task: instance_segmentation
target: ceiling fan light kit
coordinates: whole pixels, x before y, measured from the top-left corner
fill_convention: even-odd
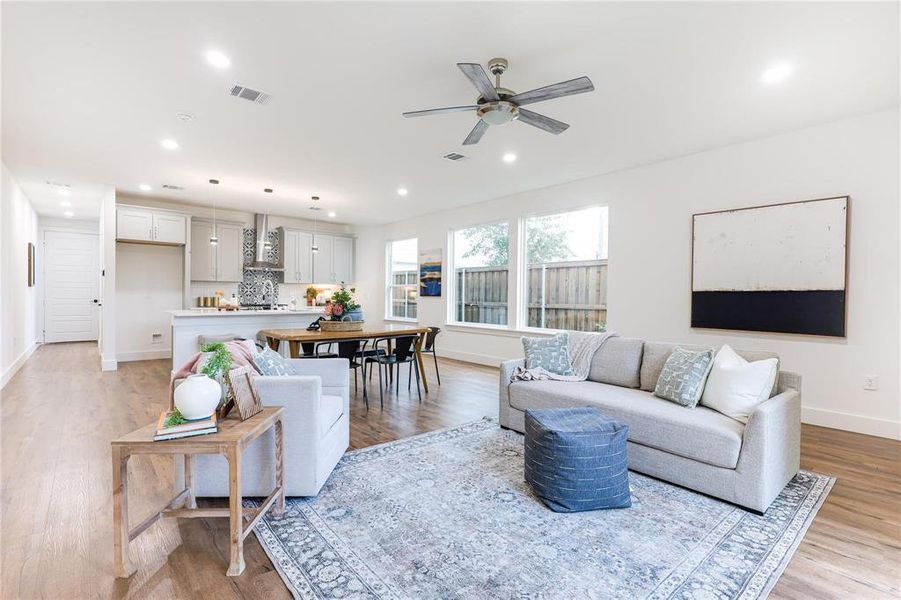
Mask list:
[[[592,91],[594,87],[590,79],[585,76],[517,94],[511,90],[501,86],[500,78],[510,65],[505,58],[493,58],[488,63],[489,71],[496,77],[493,84],[486,71],[479,63],[457,63],[458,67],[470,81],[480,94],[475,104],[407,112],[402,114],[406,118],[456,112],[476,112],[479,120],[464,141],[462,145],[472,145],[478,143],[490,126],[502,125],[517,120],[556,135],[566,130],[570,126],[563,122],[532,111],[520,108],[524,105]]]

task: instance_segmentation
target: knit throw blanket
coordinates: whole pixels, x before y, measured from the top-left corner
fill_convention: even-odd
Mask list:
[[[590,369],[592,357],[609,339],[619,334],[613,333],[601,333],[569,332],[569,353],[574,375],[562,375],[550,372],[543,368],[526,369],[521,366],[516,368],[510,380],[512,381],[552,380],[563,381],[583,381],[587,379]]]

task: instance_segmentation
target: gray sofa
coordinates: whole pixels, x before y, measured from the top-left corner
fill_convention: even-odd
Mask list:
[[[525,411],[531,409],[594,406],[610,417],[629,425],[629,469],[698,491],[762,513],[798,471],[800,456],[800,378],[798,374],[780,371],[770,399],[758,406],[746,425],[704,406],[689,409],[654,396],[653,389],[666,360],[675,346],[699,350],[702,346],[645,341],[614,336],[593,357],[588,380],[583,382],[539,381],[509,381],[522,360],[507,361],[501,364],[499,397],[501,426],[523,433]],[[746,359],[753,361],[777,356],[771,353],[736,351]]]

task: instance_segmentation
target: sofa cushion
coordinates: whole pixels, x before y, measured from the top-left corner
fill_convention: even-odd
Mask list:
[[[638,388],[640,383],[640,371],[644,342],[643,340],[632,338],[613,337],[608,339],[594,355],[592,359],[588,379],[595,382],[604,383],[632,388]]]
[[[542,369],[554,374],[569,376],[573,375],[572,363],[569,352],[569,335],[566,331],[547,338],[538,338],[522,337],[521,341],[523,346],[525,358],[525,366],[526,370],[535,369]]]
[[[281,355],[268,347],[267,346],[253,356],[253,364],[262,375],[267,376],[284,376],[297,374],[292,365]]]
[[[646,341],[644,345],[642,361],[640,372],[640,389],[649,392],[653,392],[655,388],[661,372],[667,360],[672,352],[676,347],[680,347],[686,350],[698,351],[699,350],[714,350],[709,346],[670,343],[664,342],[654,342]]]
[[[668,358],[661,372],[654,391],[655,396],[671,401],[688,408],[694,408],[698,403],[704,390],[705,384],[713,363],[714,355],[713,350],[692,351],[677,347],[673,351]]]
[[[660,374],[667,359],[676,346],[689,350],[701,350],[712,349],[711,346],[645,341],[643,345],[643,351],[640,372],[640,389],[646,391],[653,392]],[[750,362],[779,357],[773,352],[759,351],[735,350],[738,355]],[[775,395],[778,385],[778,376],[770,395]]]
[[[519,410],[589,406],[599,408],[606,416],[629,425],[629,441],[719,467],[736,468],[741,447],[744,424],[703,406],[688,409],[643,391],[593,382],[527,381],[513,383],[509,386],[510,406]]]
[[[320,436],[325,436],[336,422],[343,416],[343,400],[341,396],[328,395],[324,394],[320,397],[321,409],[319,413],[319,426]]]

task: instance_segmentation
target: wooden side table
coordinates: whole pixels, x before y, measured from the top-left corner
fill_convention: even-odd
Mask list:
[[[220,420],[218,433],[180,439],[155,442],[156,424],[151,424],[111,442],[112,451],[115,573],[117,577],[128,577],[136,571],[129,559],[128,544],[162,517],[230,517],[230,562],[227,575],[238,576],[244,571],[243,541],[274,503],[276,516],[282,516],[285,506],[285,498],[283,482],[283,438],[282,407],[265,407],[262,412],[243,422],[236,415]],[[184,455],[185,488],[163,508],[130,531],[128,524],[127,491],[127,466],[130,456],[139,454]],[[243,449],[273,426],[275,430],[275,488],[259,509],[244,509],[242,505],[241,482]],[[226,456],[229,464],[229,508],[197,508],[194,495],[193,474],[193,457],[198,454],[220,454]]]

